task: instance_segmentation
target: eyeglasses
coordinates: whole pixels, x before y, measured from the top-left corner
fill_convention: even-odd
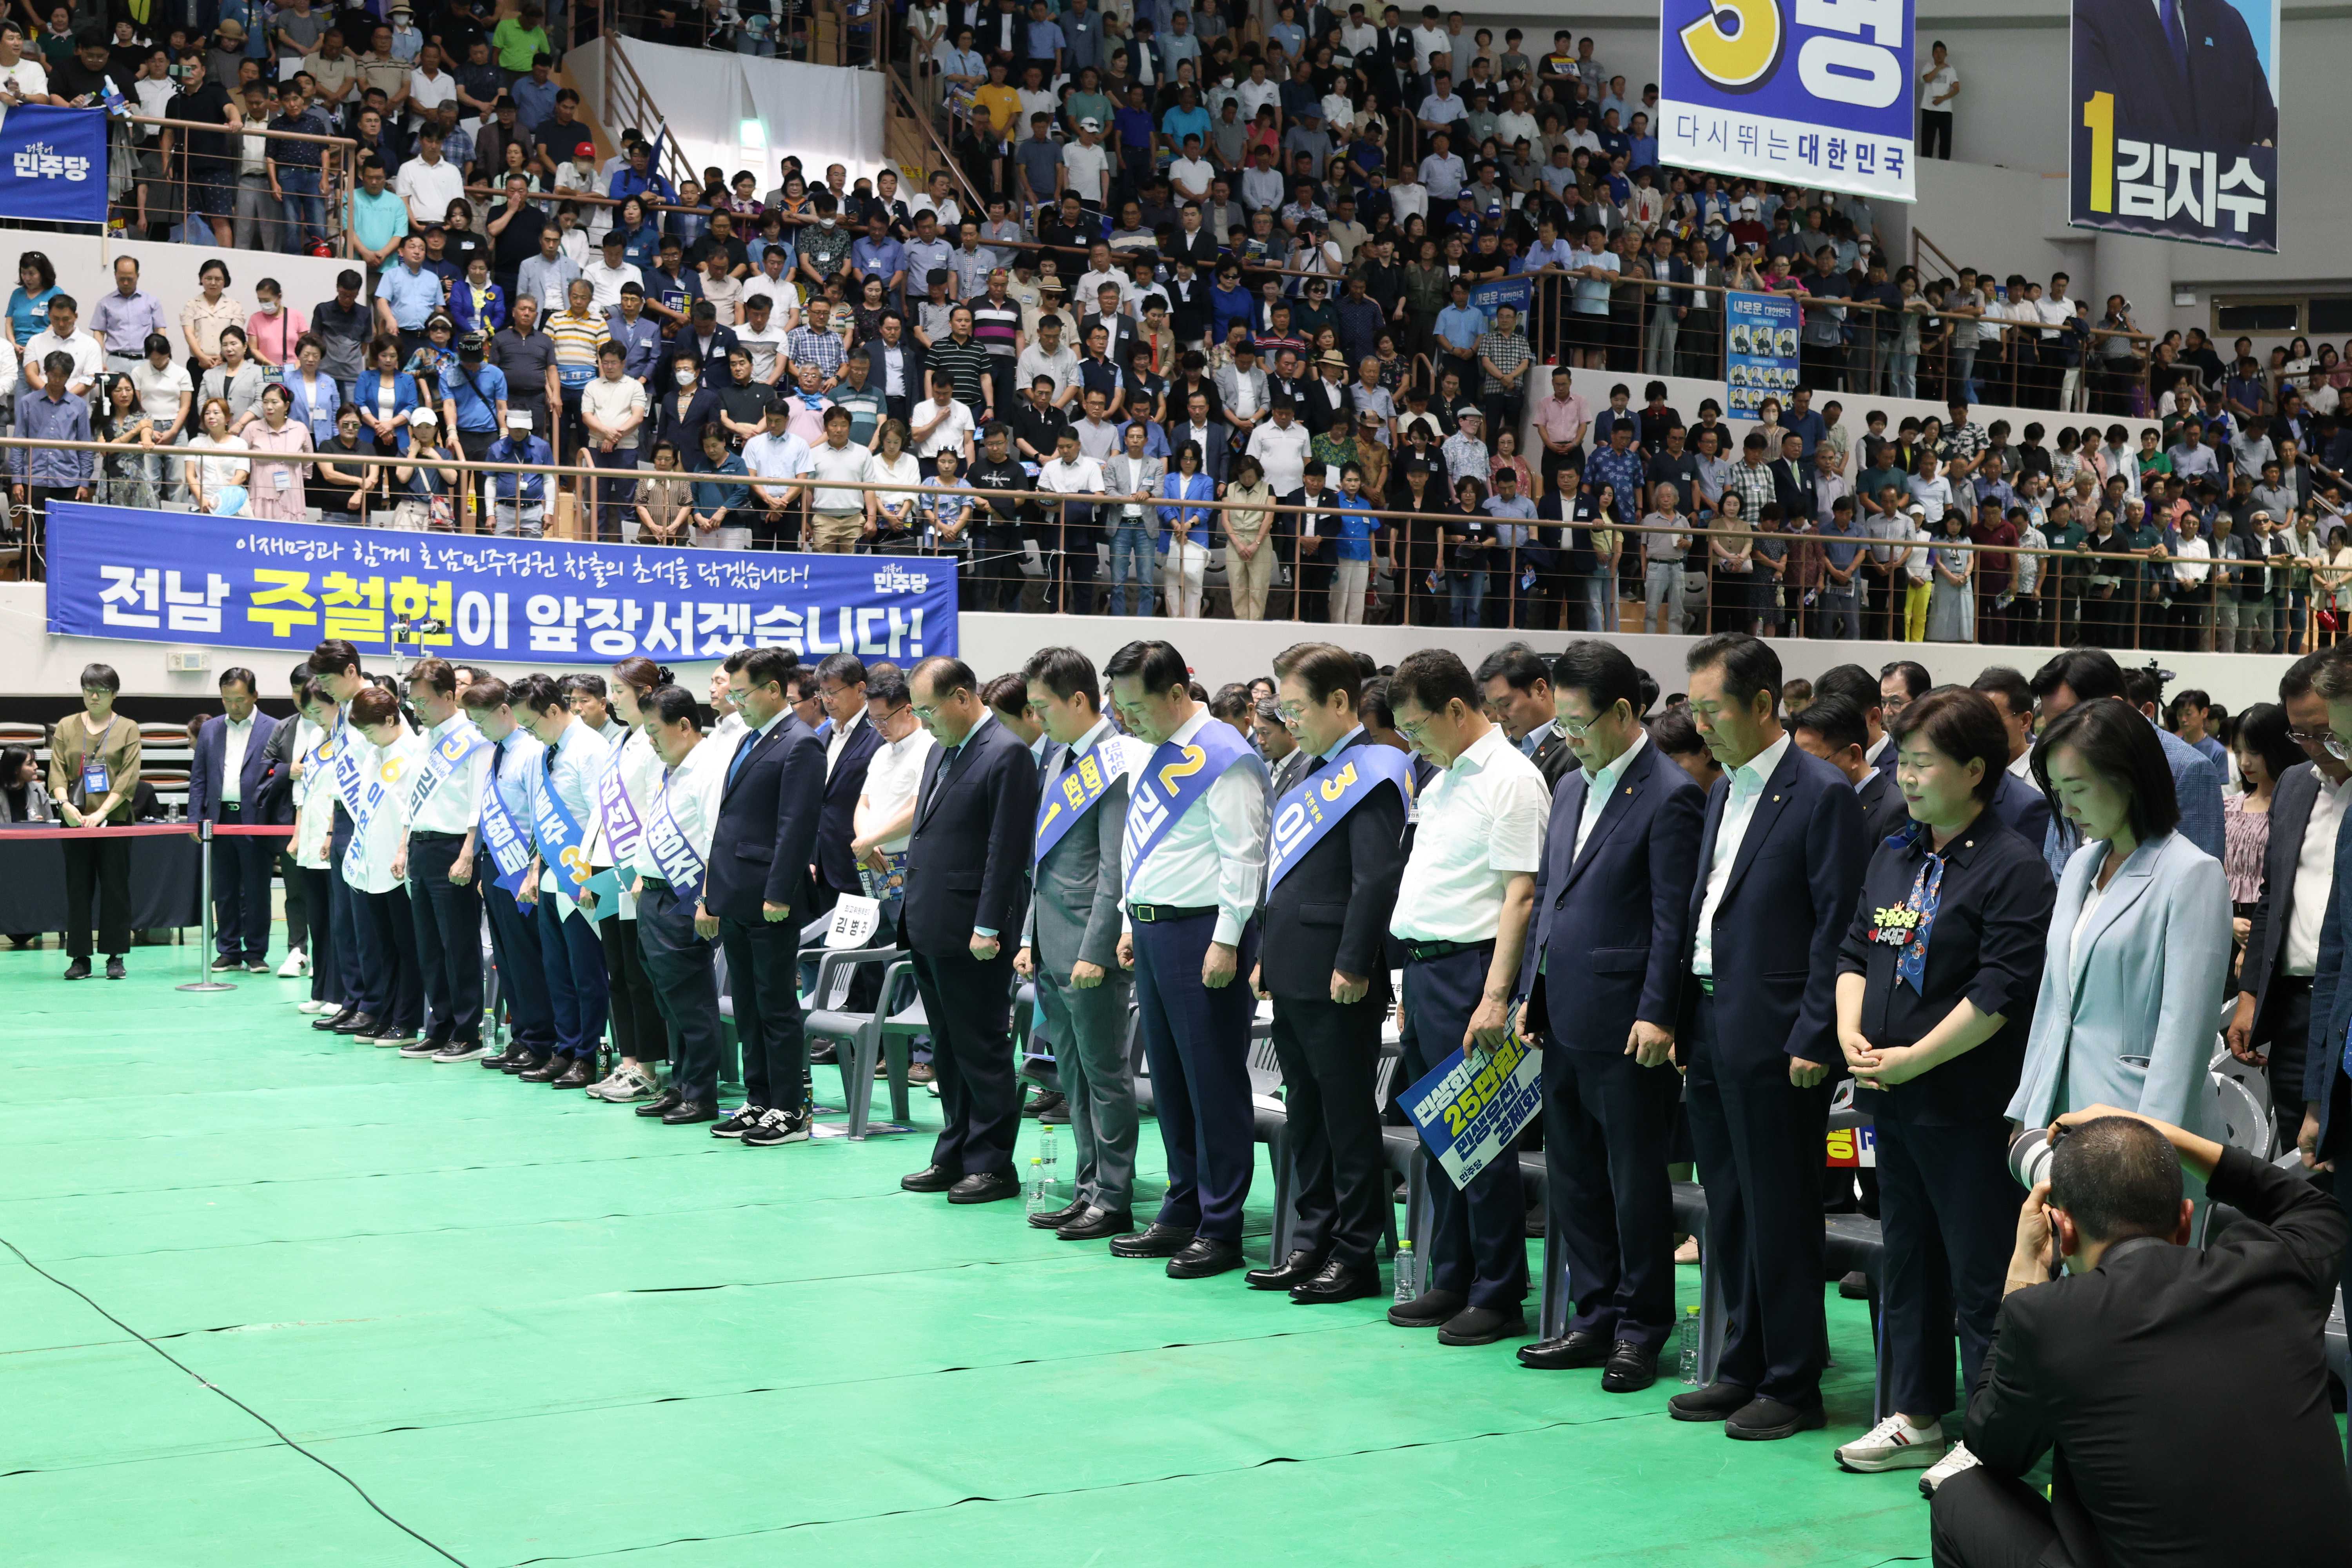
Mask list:
[[[2303,746],[2322,748],[2332,757],[2338,761],[2352,761],[2352,742],[2347,742],[2329,730],[2315,731],[2290,730],[2287,736],[2290,740]]]

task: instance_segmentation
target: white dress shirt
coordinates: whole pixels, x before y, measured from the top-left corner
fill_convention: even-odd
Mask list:
[[[1512,877],[1538,870],[1550,798],[1540,773],[1497,726],[1485,733],[1421,791],[1414,844],[1403,872],[1391,932],[1406,942],[1481,943],[1496,938],[1505,890]]]
[[[1864,760],[1866,765],[1874,771],[1877,766],[1878,760],[1881,755],[1892,742],[1891,734],[1883,733],[1878,741],[1867,746],[1865,750]]]
[[[1217,906],[1213,942],[1236,945],[1244,926],[1256,911],[1265,862],[1268,819],[1264,763],[1252,753],[1237,761],[1217,778],[1185,814],[1168,827],[1155,850],[1138,867],[1130,858],[1123,859],[1125,903],[1193,908]],[[1213,718],[1203,705],[1170,737],[1170,743],[1189,744]],[[1132,930],[1132,921],[1122,906],[1122,930]],[[1147,758],[1157,747],[1143,748]]]
[[[826,740],[826,777],[830,780],[839,758],[858,727],[868,721],[864,711],[855,712],[847,724],[836,722]]]
[[[594,830],[594,787],[612,750],[603,736],[574,717],[563,729],[554,747],[554,765],[548,769],[543,758],[530,774],[531,799],[535,803],[541,790],[551,789],[583,830],[583,844]],[[559,884],[554,868],[545,863],[545,847],[540,847],[542,857],[541,894],[555,893],[560,900],[559,911],[567,918],[574,903],[562,889],[570,885],[569,879]],[[528,832],[536,812],[520,822]]]
[[[253,716],[250,712],[242,722],[225,718],[222,757],[222,773],[218,798],[222,805],[238,805],[241,801],[241,775],[243,761],[252,734]]]
[[[299,720],[293,754],[302,764],[302,774],[293,783],[296,815],[292,853],[298,866],[307,869],[328,869],[334,801],[331,763],[318,758],[318,748],[327,741],[327,732],[306,718]]]
[[[436,787],[407,823],[410,830],[462,836],[474,828],[478,819],[481,793],[488,777],[495,749],[486,742]],[[472,729],[471,721],[462,710],[426,731],[427,749],[419,765],[431,765],[431,751],[457,731]]]
[[[649,791],[640,797],[642,813],[649,823],[666,810],[688,845],[707,863],[714,837],[727,774],[740,739],[749,733],[748,726],[739,725],[733,731],[715,731],[695,745],[675,770],[664,768],[656,756]],[[642,834],[630,855],[629,866],[637,875],[667,880],[667,874],[652,855],[653,834]]]
[[[1780,739],[1730,773],[1729,794],[1717,831],[1695,937],[1693,973],[1700,977],[1713,977],[1711,929],[1732,868],[1763,790],[1792,742],[1785,730]]]
[[[375,747],[354,731],[349,732],[358,746],[362,794],[380,786],[382,791],[367,820],[365,837],[358,855],[358,876],[345,879],[355,890],[373,895],[387,894],[404,885],[391,870],[407,834],[406,797],[416,769],[424,764],[425,740],[414,731],[404,731],[390,746]]]
[[[2317,788],[2299,850],[2290,913],[2282,952],[2286,975],[2308,977],[2315,973],[2322,923],[2332,891],[2334,853],[2345,804],[2346,784],[2331,783],[2324,773],[2316,774]]]
[[[2032,782],[2032,748],[2029,745],[2028,749],[2009,763],[2007,772],[2029,783]]]
[[[625,795],[638,816],[641,842],[653,793],[665,769],[647,737],[641,731],[616,723],[614,727],[621,731],[617,740],[609,731],[603,735],[609,746],[604,773],[618,769]],[[590,864],[598,868],[612,867],[619,869],[604,825],[602,809],[592,795],[593,818],[587,823]],[[637,918],[635,897],[625,891],[619,895],[617,910],[613,911],[625,921]],[[602,791],[604,774],[600,774],[597,788]]]
[[[869,759],[863,795],[868,810],[878,820],[890,820],[913,803],[918,794],[928,755],[937,743],[927,730],[917,724],[901,741],[882,741]],[[911,839],[911,832],[880,843],[877,847],[887,855],[905,852]]]
[[[1596,774],[1588,773],[1586,776],[1587,790],[1575,840],[1574,854],[1579,856],[1626,771],[1646,743],[1646,733],[1637,732],[1628,749]]]

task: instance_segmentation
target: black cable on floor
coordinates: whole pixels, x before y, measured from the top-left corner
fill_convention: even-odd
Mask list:
[[[125,1333],[131,1335],[173,1367],[266,1427],[278,1441],[342,1481],[380,1517],[458,1568],[467,1568],[461,1559],[385,1510],[352,1478],[287,1435],[276,1424],[225,1389],[207,1381],[152,1340],[108,1310],[82,1290],[45,1269],[4,1236],[0,1237],[0,1245],[43,1279],[68,1291]]]

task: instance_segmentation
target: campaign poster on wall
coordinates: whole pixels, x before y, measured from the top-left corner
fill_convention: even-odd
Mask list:
[[[2074,0],[2072,15],[2070,222],[2074,226],[2263,252],[2277,250],[2279,93],[2278,85],[2279,0]]]
[[[1662,0],[1658,135],[1663,163],[1908,202],[1914,199],[1914,0]]]
[[[1789,295],[1733,292],[1726,295],[1726,416],[1735,419],[1753,419],[1766,396],[1777,397],[1784,408],[1800,380],[1800,300]]]

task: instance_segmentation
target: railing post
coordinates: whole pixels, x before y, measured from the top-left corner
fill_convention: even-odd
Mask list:
[[[220,992],[236,989],[233,984],[210,979],[213,946],[212,848],[215,826],[206,819],[196,826],[200,861],[199,873],[200,917],[199,922],[200,946],[199,974],[195,981],[178,985],[174,989],[184,992]]]

